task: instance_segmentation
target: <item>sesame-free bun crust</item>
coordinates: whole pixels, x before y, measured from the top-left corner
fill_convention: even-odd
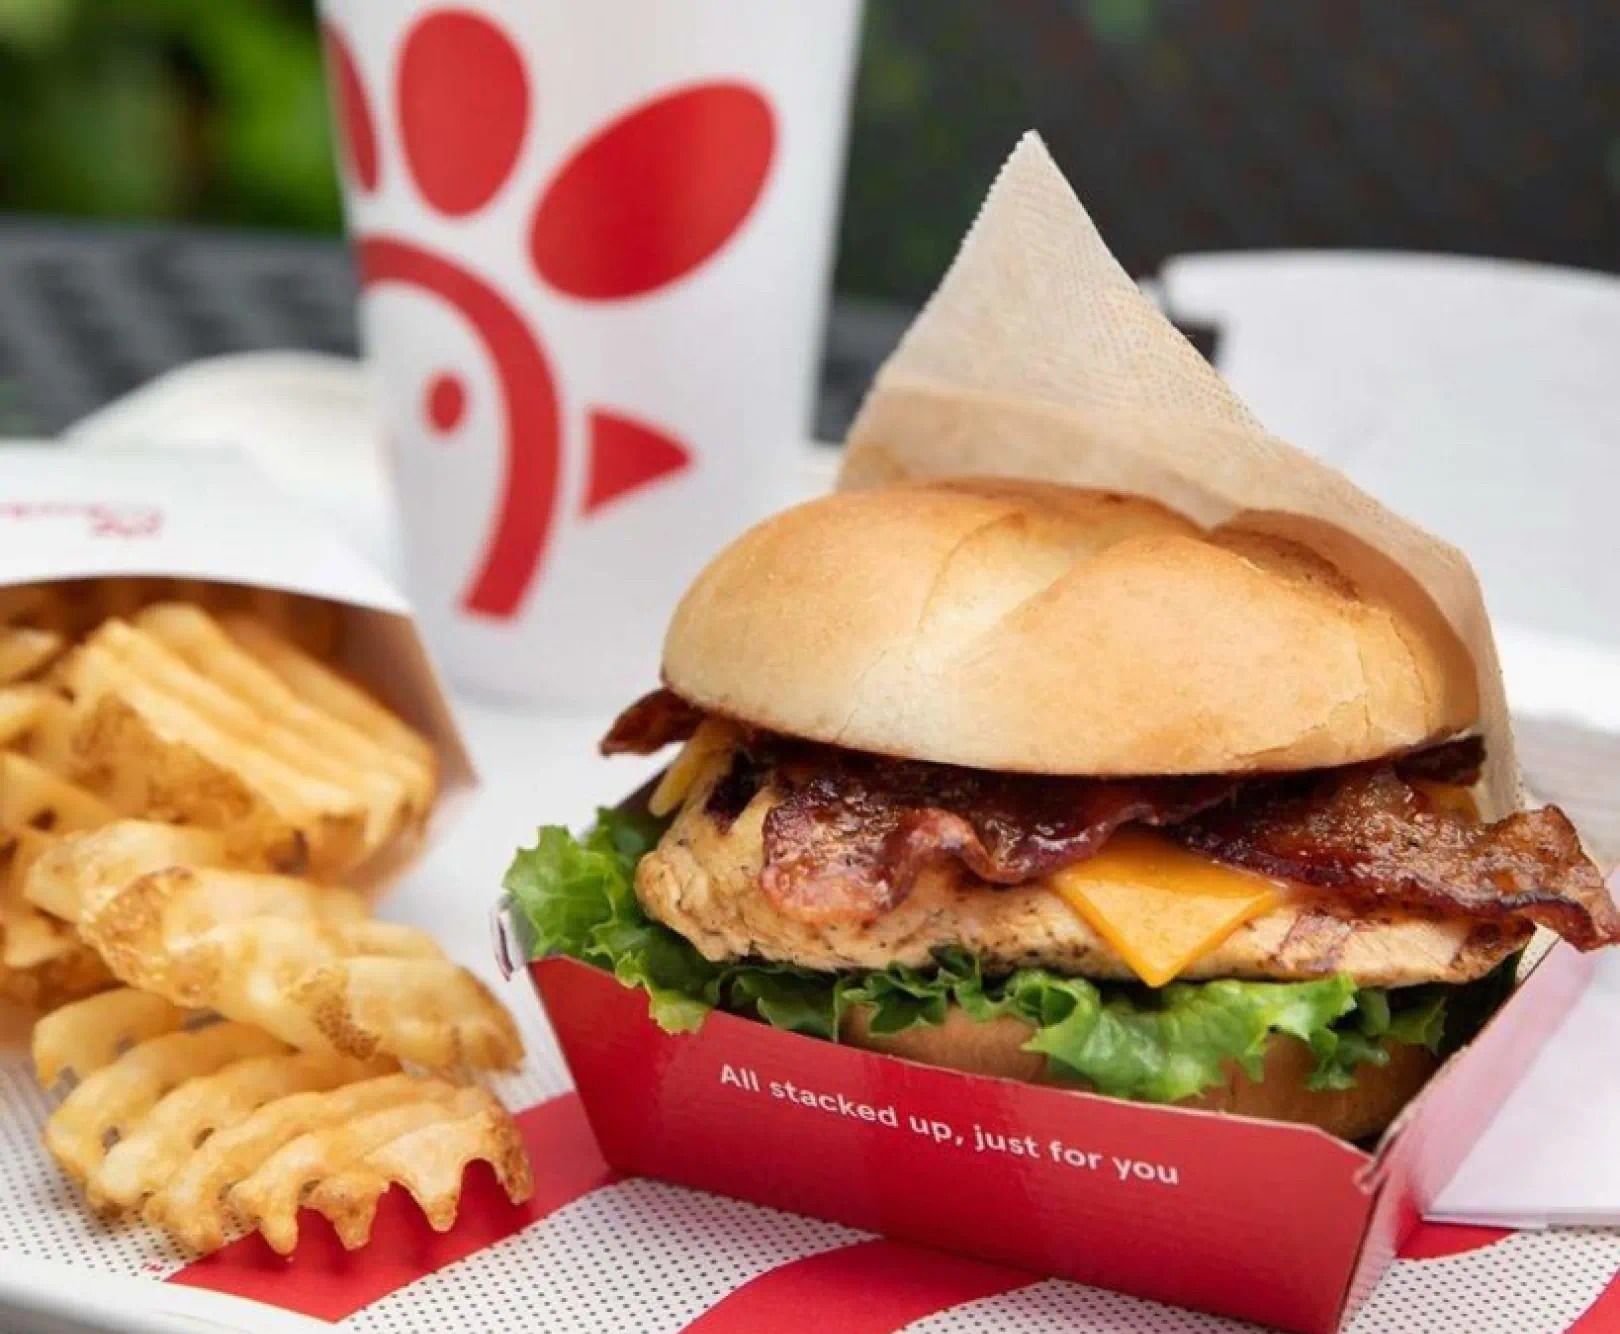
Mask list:
[[[1438,1067],[1438,1059],[1422,1045],[1388,1044],[1389,1060],[1382,1066],[1364,1064],[1356,1069],[1354,1086],[1344,1090],[1316,1091],[1305,1086],[1315,1060],[1307,1044],[1280,1034],[1267,1043],[1262,1078],[1257,1082],[1233,1067],[1226,1081],[1176,1106],[1314,1125],[1343,1139],[1358,1140],[1383,1131]],[[859,1008],[846,1016],[841,1037],[852,1044],[930,1065],[1027,1082],[1047,1082],[1044,1057],[1021,1049],[1034,1030],[1017,1018],[1003,1017],[981,1022],[952,1005],[941,1025],[916,1025],[893,1034],[877,1035],[870,1032],[868,1011]]]
[[[1287,770],[1341,765],[1419,746],[1471,726],[1479,711],[1473,664],[1460,641],[1412,578],[1336,530],[1309,531],[1286,516],[1250,515],[1210,531],[1150,500],[1043,483],[967,479],[835,494],[778,514],[737,539],[699,577],[678,606],[665,641],[663,675],[669,687],[700,707],[771,730],[872,752],[1004,771],[1105,775]]]

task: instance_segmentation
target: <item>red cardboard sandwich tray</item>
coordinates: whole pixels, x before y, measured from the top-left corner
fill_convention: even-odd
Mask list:
[[[1588,958],[1560,945],[1543,959],[1473,1044],[1452,1058],[1372,1152],[1307,1127],[1135,1103],[949,1071],[797,1035],[722,1013],[711,1014],[696,1034],[667,1034],[648,1018],[645,995],[586,965],[563,957],[533,961],[530,971],[605,1159],[616,1171],[662,1179],[994,1262],[1309,1334],[1331,1334],[1368,1294],[1516,1082],[1536,1047],[1567,1012],[1590,974]],[[502,953],[524,958],[521,920],[501,914]]]

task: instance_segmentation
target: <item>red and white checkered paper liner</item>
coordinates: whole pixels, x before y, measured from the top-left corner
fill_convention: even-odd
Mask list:
[[[448,1235],[433,1234],[397,1191],[384,1201],[370,1248],[344,1254],[323,1219],[305,1214],[303,1243],[290,1261],[280,1260],[253,1236],[202,1262],[189,1262],[144,1225],[105,1225],[90,1218],[40,1146],[38,1130],[52,1103],[33,1084],[24,1053],[13,1047],[0,1056],[0,1266],[8,1253],[246,1296],[376,1334],[423,1334],[446,1329],[740,1333],[799,1327],[809,1318],[828,1333],[997,1334],[1001,1331],[1107,1331],[1111,1334],[1214,1334],[1253,1327],[882,1240],[846,1228],[645,1180],[617,1178],[601,1161],[556,1049],[520,976],[507,999],[530,1024],[528,1067],[497,1087],[518,1114],[535,1163],[536,1197],[520,1209],[506,1203],[481,1165],[469,1173],[461,1222]],[[1562,1334],[1620,1334],[1620,1229],[1517,1234],[1487,1228],[1423,1227],[1350,1326],[1356,1334]]]

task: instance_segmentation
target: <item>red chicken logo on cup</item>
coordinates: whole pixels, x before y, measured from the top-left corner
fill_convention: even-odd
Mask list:
[[[689,83],[632,106],[578,143],[541,189],[526,230],[532,273],[554,292],[582,302],[607,303],[644,297],[684,278],[720,254],[755,209],[777,147],[775,116],[763,94],[741,81]],[[429,293],[456,309],[476,333],[492,364],[503,421],[504,478],[482,550],[459,599],[468,613],[504,620],[516,614],[541,567],[557,520],[564,440],[556,377],[539,335],[494,286],[455,261],[402,238],[361,231],[353,239],[363,288],[397,284]],[[423,202],[441,218],[469,218],[488,206],[510,180],[534,115],[534,97],[519,48],[487,17],[446,8],[422,15],[404,36],[395,71],[396,126],[409,179]],[[587,472],[580,517],[589,518],[612,501],[689,468],[694,451],[672,433],[607,406],[591,404],[586,413]],[[371,101],[343,36],[328,24],[324,35],[350,184],[361,195],[376,191],[383,169]],[[422,389],[421,409],[431,430],[448,435],[469,410],[467,381],[449,366],[431,375]]]

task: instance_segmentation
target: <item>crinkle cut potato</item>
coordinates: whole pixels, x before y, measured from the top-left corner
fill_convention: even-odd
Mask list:
[[[372,920],[365,897],[344,885],[418,838],[437,798],[437,758],[428,740],[329,665],[341,626],[337,608],[312,599],[188,581],[125,579],[0,588],[0,997],[38,1009],[31,1051],[40,1085],[64,1093],[45,1129],[46,1147],[99,1215],[147,1218],[186,1246],[206,1252],[243,1227],[257,1228],[283,1253],[296,1245],[300,1207],[324,1212],[350,1248],[367,1242],[378,1199],[394,1183],[410,1191],[435,1229],[455,1222],[466,1164],[485,1159],[514,1202],[532,1193],[528,1162],[513,1119],[489,1092],[462,1081],[470,1071],[515,1065],[523,1053],[515,1024],[491,992],[418,929]]]
[[[194,1030],[181,1030],[151,1039],[84,1079],[55,1111],[45,1127],[46,1148],[75,1183],[88,1187],[104,1160],[109,1135],[124,1130],[182,1082],[215,1071],[230,1062],[287,1051],[284,1045],[265,1033],[238,1024],[222,1023]]]
[[[314,749],[326,752],[325,768],[339,780],[356,784],[380,804],[373,812],[384,834],[419,825],[426,818],[434,796],[435,768],[432,753],[416,744],[399,745],[397,721],[362,693],[361,717],[341,705],[334,709],[309,701],[199,608],[185,603],[162,603],[149,607],[135,618],[134,625],[180,657],[197,673],[224,684],[242,698],[252,698],[292,734],[304,738]],[[306,661],[304,680],[328,676],[324,669]],[[255,626],[251,619],[239,618],[239,623]]]
[[[183,1027],[188,1012],[160,997],[132,989],[118,988],[66,1005],[37,1020],[33,1028],[31,1049],[36,1079],[48,1091],[70,1074],[80,1081],[113,1062],[126,1049]]]
[[[326,626],[312,639],[325,650],[336,642],[337,609],[314,600],[181,584],[194,600],[174,600],[174,582],[121,580],[0,591],[0,744],[50,752],[49,765],[126,814],[218,829],[226,836],[233,861],[260,868],[340,880],[402,841],[417,839],[436,798],[437,759],[427,740],[275,625]],[[230,616],[230,629],[210,612],[208,602]]]
[[[19,751],[0,751],[0,998],[32,1008],[43,1009],[110,984],[111,976],[98,956],[79,937],[68,922],[40,910],[24,896],[23,887],[33,865],[65,835],[93,827],[113,817],[113,810],[98,798]]]
[[[101,889],[98,898],[84,904],[77,927],[121,981],[189,1007],[211,1010],[274,1034],[296,1048],[367,1058],[382,1054],[434,1070],[511,1067],[521,1059],[521,1041],[511,1017],[474,974],[444,957],[429,935],[415,928],[369,919],[360,900],[345,893],[257,873],[171,865]],[[106,832],[83,836],[88,845]]]
[[[56,634],[66,641],[84,636],[111,617],[131,617],[157,601],[178,601],[191,604],[216,617],[242,616],[304,656],[330,660],[340,648],[341,614],[339,606],[322,599],[277,590],[192,579],[123,577],[53,581],[0,588],[0,625],[10,630],[30,630]]]
[[[283,1145],[228,1192],[228,1206],[238,1218],[258,1229],[277,1253],[289,1254],[298,1242],[298,1208],[307,1207],[328,1217],[345,1247],[353,1250],[368,1240],[379,1199],[392,1183],[404,1185],[435,1230],[446,1231],[455,1221],[464,1169],[475,1159],[489,1162],[508,1197],[516,1203],[532,1194],[529,1164],[517,1128],[499,1102],[483,1088],[444,1086],[423,1097],[429,1082],[417,1082],[399,1104],[303,1134]]]
[[[97,905],[129,881],[179,864],[201,869],[226,866],[224,842],[215,831],[134,819],[118,819],[58,842],[38,856],[27,869],[20,889],[30,903],[66,922],[77,923],[87,907]],[[325,897],[339,904],[357,903],[352,909],[358,916],[364,911],[351,896],[337,891],[317,890],[301,881],[262,877],[273,885],[297,885],[287,896],[292,901],[308,903]]]
[[[257,1228],[284,1255],[298,1244],[297,1210],[306,1206],[326,1215],[350,1250],[366,1244],[380,1196],[394,1183],[406,1188],[438,1231],[454,1225],[465,1167],[486,1160],[514,1204],[533,1193],[530,1169],[517,1127],[497,1099],[481,1088],[402,1073],[392,1061],[294,1050],[259,1030],[229,1021],[188,1028],[186,1012],[137,991],[112,991],[75,1003],[42,1020],[35,1038],[36,1074],[47,1085],[70,1073],[79,1081],[46,1124],[46,1146],[98,1214],[108,1218],[140,1214],[192,1251],[216,1250],[239,1227]]]
[[[332,603],[290,594],[186,580],[130,578],[68,581],[0,588],[0,998],[41,1012],[114,984],[115,977],[72,925],[76,912],[62,881],[31,874],[64,836],[130,817],[180,828],[196,839],[172,863],[309,874],[326,883],[365,877],[368,864],[384,865],[419,837],[437,794],[437,762],[430,742],[326,663],[338,647],[341,611]]]

